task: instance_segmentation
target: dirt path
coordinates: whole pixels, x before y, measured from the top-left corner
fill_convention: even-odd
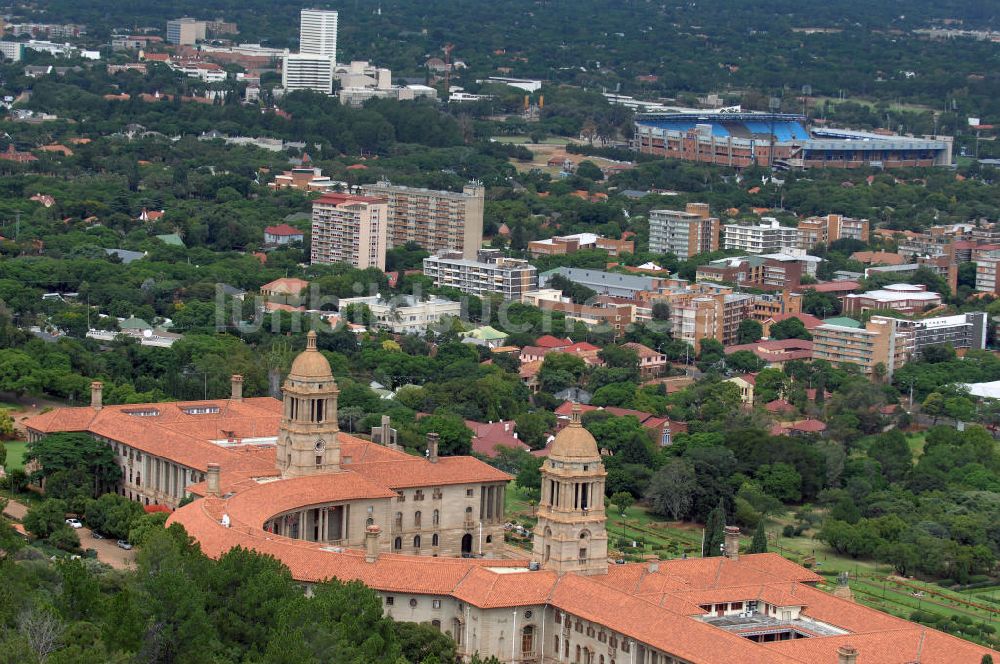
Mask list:
[[[24,420],[37,415],[47,408],[55,408],[64,407],[68,404],[50,398],[27,395],[18,396],[8,392],[0,392],[0,402],[17,405],[18,409],[11,412],[15,423],[15,428],[22,439],[26,437],[26,431],[23,424]]]

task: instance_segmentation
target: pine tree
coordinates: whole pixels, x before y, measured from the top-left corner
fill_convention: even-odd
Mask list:
[[[726,522],[726,517],[724,499],[720,498],[719,506],[709,513],[705,527],[705,536],[702,554],[703,557],[712,557],[722,555],[722,547],[724,544],[724,529]]]
[[[766,553],[768,549],[766,532],[764,526],[764,520],[762,517],[756,529],[750,546],[749,553],[753,554],[762,553]]]

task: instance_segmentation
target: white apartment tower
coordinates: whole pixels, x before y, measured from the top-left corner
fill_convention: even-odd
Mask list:
[[[299,53],[303,55],[313,55],[329,58],[334,62],[336,61],[337,51],[338,11],[315,9],[302,9],[300,16],[300,42]]]

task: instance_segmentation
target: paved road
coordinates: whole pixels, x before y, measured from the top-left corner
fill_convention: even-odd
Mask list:
[[[136,550],[125,551],[117,546],[116,539],[94,539],[91,529],[84,527],[76,530],[80,540],[82,550],[91,548],[97,551],[98,559],[116,569],[124,569],[134,566]],[[19,502],[10,500],[4,510],[4,514],[20,521],[27,512],[27,507]]]

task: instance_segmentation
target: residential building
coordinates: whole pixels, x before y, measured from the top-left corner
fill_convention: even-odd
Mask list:
[[[473,452],[488,458],[495,458],[502,448],[530,451],[530,447],[518,438],[515,420],[510,420],[485,423],[472,420],[465,420],[465,426],[473,432],[471,444]]]
[[[919,313],[942,304],[941,296],[937,293],[927,291],[926,285],[918,284],[899,284],[887,285],[881,289],[857,294],[850,294],[842,297],[844,315],[862,314],[866,311],[874,311],[889,310],[906,315]]]
[[[1000,269],[997,268],[1000,263],[1000,250],[994,250],[980,253],[975,257],[976,271],[976,291],[994,294],[1000,294]]]
[[[627,303],[619,304],[613,303],[597,306],[581,305],[570,302],[541,299],[534,302],[535,306],[547,311],[557,311],[563,313],[566,319],[582,322],[589,327],[611,328],[617,336],[625,332],[628,326],[636,320],[636,305]]]
[[[717,250],[720,245],[720,222],[718,218],[711,217],[708,205],[704,203],[688,203],[685,212],[663,209],[649,210],[649,251],[655,253],[671,253],[683,260],[696,255]]]
[[[827,245],[841,239],[852,239],[867,243],[869,239],[869,219],[856,219],[836,214],[829,214],[823,217],[810,217],[799,222],[798,227],[798,248],[808,250],[819,244]]]
[[[306,591],[327,579],[361,582],[377,593],[387,617],[431,625],[453,637],[458,656],[468,661],[476,654],[521,664],[562,661],[651,664],[758,664],[977,662],[996,651],[883,613],[816,587],[823,577],[775,554],[741,554],[739,529],[726,527],[722,556],[620,564],[608,562],[603,455],[580,421],[582,407],[570,404],[569,423],[554,437],[541,470],[542,487],[531,555],[504,559],[505,487],[512,477],[471,457],[439,455],[437,436],[428,435],[425,457],[400,451],[388,434],[380,445],[337,430],[337,384],[311,333],[304,352],[295,359],[283,387],[283,400],[242,397],[242,378],[233,377],[230,398],[124,406],[102,405],[98,382],[89,408],[58,408],[25,421],[31,440],[59,431],[87,432],[110,445],[123,472],[118,492],[144,503],[178,506],[166,524],[180,524],[205,555],[217,559],[237,546],[275,557]]]
[[[528,246],[529,253],[533,256],[558,255],[570,254],[582,249],[598,249],[607,252],[609,256],[616,257],[623,253],[634,253],[634,241],[630,240],[605,238],[593,233],[581,233],[570,235],[553,237],[548,239],[532,241]]]
[[[723,248],[735,250],[752,254],[767,254],[785,252],[786,250],[798,248],[798,228],[782,226],[777,219],[765,217],[762,224],[756,225],[727,224],[723,227],[724,237]]]
[[[796,315],[801,314],[803,296],[799,293],[791,292],[786,290],[779,292],[755,295],[752,307],[751,315],[753,319],[763,323],[767,320],[781,316]]]
[[[377,295],[364,297],[342,298],[338,301],[340,309],[353,304],[362,304],[368,307],[372,315],[373,327],[387,329],[396,334],[413,334],[422,335],[426,333],[429,327],[439,322],[445,317],[459,317],[461,313],[461,303],[441,298],[434,297],[423,299],[410,295],[393,296],[386,298]]]
[[[865,327],[851,327],[826,323],[812,330],[813,340],[813,360],[826,360],[832,364],[856,364],[866,376],[872,377],[881,372],[883,378],[890,379],[896,369],[900,368],[908,359],[912,350],[912,338],[898,328],[900,319],[877,316],[871,319]]]
[[[637,353],[640,376],[645,379],[661,376],[668,364],[667,360],[665,355],[642,344],[635,342],[627,342],[621,346]]]
[[[286,92],[293,92],[299,90],[309,90],[328,95],[332,92],[333,84],[333,73],[334,61],[329,57],[304,53],[288,53],[283,57],[282,78],[282,86]]]
[[[987,340],[988,318],[986,312],[970,312],[962,314],[913,320],[896,319],[897,330],[910,336],[910,349],[914,356],[931,346],[947,344],[959,351],[985,349]],[[883,317],[873,315],[872,320]]]
[[[304,232],[286,223],[284,223],[274,226],[269,226],[264,229],[264,244],[278,246],[298,242],[303,242],[304,238]]]
[[[901,265],[907,262],[905,257],[897,253],[882,251],[858,251],[851,254],[851,260],[859,262],[865,265],[879,266],[884,265]]]
[[[741,403],[745,406],[752,407],[754,403],[755,393],[755,384],[756,374],[750,373],[732,377],[724,381],[736,385],[740,392]]]
[[[803,275],[814,276],[818,264],[822,259],[813,256],[785,253],[743,256],[719,259],[697,268],[696,275],[696,282],[707,281],[721,283],[727,283],[766,290],[786,290],[799,288]]]
[[[770,367],[782,368],[786,362],[793,360],[812,360],[813,341],[797,339],[784,339],[782,340],[763,340],[753,343],[732,345],[725,348],[726,355],[741,351],[750,351]]]
[[[22,59],[24,50],[24,45],[22,42],[10,41],[3,40],[5,41],[0,41],[0,55],[6,61],[18,62]]]
[[[433,254],[446,251],[460,251],[465,259],[474,260],[482,246],[484,201],[485,189],[479,182],[469,182],[460,193],[394,185],[385,180],[374,184],[361,186],[361,193],[370,196],[377,196],[387,200],[389,213],[388,228],[388,246],[395,247],[414,242]]]
[[[696,352],[700,349],[701,340],[707,338],[716,339],[726,346],[735,343],[740,322],[751,317],[754,297],[748,294],[722,293],[713,295],[698,295],[685,299],[676,299],[671,306],[671,320],[673,337],[693,345]]]
[[[338,11],[315,9],[302,9],[300,13],[300,26],[299,53],[305,55],[321,56],[336,62],[338,39]]]
[[[544,288],[555,275],[561,276],[577,284],[582,285],[593,290],[600,295],[608,295],[629,300],[635,300],[641,292],[657,292],[663,284],[663,280],[659,278],[641,275],[610,272],[580,268],[560,267],[542,273],[539,277],[539,285]]]
[[[537,269],[526,261],[504,257],[495,251],[485,250],[479,252],[476,260],[463,258],[462,253],[457,251],[440,253],[423,259],[423,273],[434,280],[435,287],[454,287],[464,292],[479,296],[493,294],[500,294],[507,300],[520,301],[524,293],[536,289],[538,282]]]
[[[347,263],[359,269],[374,267],[384,271],[386,251],[386,229],[388,214],[387,202],[382,198],[330,192],[313,201],[311,247],[311,263]]]
[[[261,296],[270,302],[280,304],[296,306],[302,304],[306,299],[306,291],[310,285],[308,281],[296,278],[290,278],[286,277],[277,279],[261,286],[260,291]]]
[[[193,45],[198,42],[206,39],[206,33],[207,29],[206,22],[191,18],[178,18],[180,19],[169,20],[166,25],[166,39],[167,43],[177,45]]]

